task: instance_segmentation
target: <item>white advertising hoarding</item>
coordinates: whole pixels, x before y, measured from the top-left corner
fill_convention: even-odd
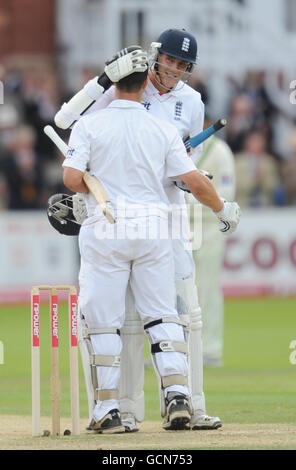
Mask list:
[[[279,208],[275,209],[265,209],[243,210],[238,230],[227,239],[223,275],[223,288],[226,295],[255,295],[274,294],[287,295],[296,294],[296,208]]]
[[[226,296],[271,295],[296,295],[296,208],[270,209],[243,210],[241,220],[237,231],[227,238],[222,277],[222,286]],[[78,284],[79,256],[77,241],[77,237],[69,237],[61,235],[51,227],[44,212],[28,211],[0,213],[0,303],[29,301],[31,286],[41,284]]]
[[[77,285],[78,280],[79,258],[77,243],[77,237],[64,236],[55,231],[48,221],[45,211],[24,211],[0,213],[0,302],[25,301],[30,299],[30,290],[32,285],[49,284],[72,284]]]

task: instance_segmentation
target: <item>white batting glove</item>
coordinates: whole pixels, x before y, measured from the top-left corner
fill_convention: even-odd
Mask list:
[[[148,60],[147,53],[143,49],[138,46],[130,46],[130,47],[123,49],[116,54],[111,60],[106,62],[106,67],[105,65],[104,71],[113,84],[119,81],[129,75],[135,72],[145,72],[148,67]]]
[[[83,195],[79,193],[72,195],[73,210],[73,214],[78,224],[82,224],[84,220],[88,217],[86,205],[85,200]]]
[[[229,234],[235,231],[240,219],[241,211],[239,205],[235,202],[229,202],[224,199],[222,199],[223,204],[223,208],[218,212],[213,211],[218,218],[220,222],[220,231],[224,234]]]

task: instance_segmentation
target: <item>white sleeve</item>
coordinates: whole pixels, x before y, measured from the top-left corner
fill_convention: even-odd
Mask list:
[[[100,98],[96,101],[87,109],[83,115],[91,114],[92,113],[105,108],[115,99],[115,87],[113,84],[106,92],[102,94]]]
[[[197,169],[192,161],[188,156],[186,151],[182,140],[178,133],[177,128],[172,128],[172,136],[169,149],[167,154],[166,161],[166,177],[173,177],[177,178],[179,175],[187,173]]]
[[[83,172],[86,170],[89,160],[90,154],[90,144],[84,124],[83,119],[77,122],[74,126],[70,136],[69,143],[69,149],[66,156],[62,166],[65,167],[70,167],[79,170]]]
[[[105,92],[104,87],[98,83],[98,77],[94,77],[94,78],[88,81],[81,90],[76,93],[70,100],[62,105],[59,111],[55,114],[54,121],[57,126],[63,129],[68,129],[72,127],[75,122],[79,120],[84,113],[93,106],[94,102]]]

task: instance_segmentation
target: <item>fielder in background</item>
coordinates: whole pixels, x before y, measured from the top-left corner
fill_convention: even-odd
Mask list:
[[[179,316],[175,304],[176,294],[175,289],[173,248],[169,233],[163,232],[164,220],[167,224],[170,205],[165,189],[174,185],[174,181],[181,179],[188,187],[193,195],[213,210],[218,218],[234,230],[239,221],[240,211],[236,203],[223,202],[207,177],[201,174],[187,155],[182,141],[175,126],[150,115],[140,103],[142,94],[147,85],[148,59],[143,50],[140,61],[146,65],[146,71],[140,70],[118,81],[115,87],[115,99],[107,108],[83,117],[74,127],[69,141],[70,148],[64,162],[64,183],[71,191],[85,193],[88,216],[82,225],[79,235],[81,266],[79,277],[81,314],[88,333],[90,364],[95,367],[97,375],[97,400],[88,429],[98,433],[117,433],[126,431],[120,418],[118,389],[120,374],[120,359],[122,344],[120,334],[125,319],[125,300],[128,283],[135,300],[135,307],[139,315],[150,343],[153,363],[161,388],[161,413],[164,418],[163,426],[165,430],[187,429],[193,413],[188,378],[186,331],[186,321]],[[109,224],[84,182],[83,176],[87,166],[94,176],[100,180],[108,192],[117,224]],[[132,368],[133,364],[129,362],[127,367]]]
[[[197,60],[197,42],[193,35],[184,30],[170,29],[163,32],[155,42],[151,43],[149,78],[148,84],[143,93],[141,104],[148,113],[165,120],[176,127],[189,155],[191,150],[189,136],[195,136],[203,130],[204,118],[204,106],[200,94],[187,84]],[[203,384],[202,316],[195,283],[195,270],[192,252],[185,248],[189,243],[189,226],[187,236],[183,230],[183,238],[173,240],[173,246],[175,262],[175,278],[177,297],[177,308],[180,316],[187,316],[190,320],[189,350],[190,362],[190,380],[194,413],[191,419],[192,430],[207,429],[216,429],[222,426],[220,418],[207,415]],[[135,307],[135,302],[130,289],[128,287],[126,302],[126,320],[121,332],[123,344],[122,356],[122,371],[120,385],[120,406],[123,422],[127,432],[137,431],[144,418],[144,339],[141,321]],[[137,66],[138,55],[132,56],[128,48],[117,54],[113,60],[107,63],[104,74],[89,81],[69,102],[64,104],[54,118],[56,125],[63,129],[67,129],[84,114],[88,114],[107,107],[115,98],[115,86],[111,86],[111,82],[116,82],[131,72],[133,66]],[[82,341],[80,347],[83,362],[88,393],[90,416],[95,405],[90,377],[87,373],[87,352]],[[185,207],[185,194],[175,185],[169,185],[165,188],[169,203]],[[180,226],[185,227],[189,224],[186,209],[179,211]],[[190,154],[192,160],[196,161],[201,145]]]
[[[223,362],[224,316],[224,299],[221,284],[221,280],[226,239],[218,229],[218,220],[207,207],[202,207],[202,242],[201,247],[193,252],[196,270],[196,283],[198,288],[199,300],[202,312],[203,324],[202,333],[204,366],[221,366]],[[233,201],[235,196],[235,175],[234,156],[229,146],[220,138],[213,136],[205,141],[203,150],[198,156],[196,163],[197,168],[207,171],[214,176],[212,182],[218,194],[229,201]],[[211,124],[210,120],[205,118],[205,128]],[[193,198],[189,194],[189,200],[194,203]],[[200,236],[193,233],[193,236]]]

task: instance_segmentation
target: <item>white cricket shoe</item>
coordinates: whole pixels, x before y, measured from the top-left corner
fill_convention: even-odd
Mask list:
[[[125,429],[125,432],[135,432],[139,431],[140,423],[141,422],[138,422],[133,414],[128,412],[125,412],[121,413],[121,422]]]
[[[212,417],[205,414],[199,414],[195,413],[192,417],[190,422],[190,426],[192,430],[214,430],[219,428],[222,427],[222,423],[219,417]]]

